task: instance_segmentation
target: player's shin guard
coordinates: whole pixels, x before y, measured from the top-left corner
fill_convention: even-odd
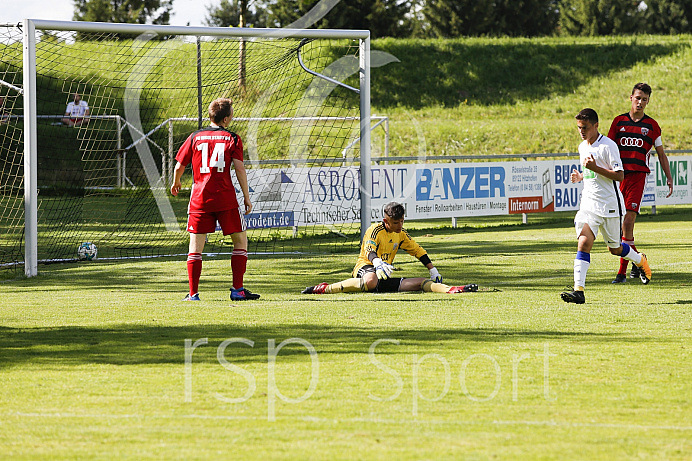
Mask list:
[[[441,283],[437,283],[430,280],[427,280],[422,283],[422,291],[426,292],[447,293],[451,287],[448,285]]]
[[[618,273],[622,275],[626,275],[627,269],[629,262],[626,258],[622,257],[620,259],[620,267]],[[628,240],[623,237],[622,240],[622,244],[625,245],[625,244],[636,251],[636,249],[634,246],[634,241],[632,240]]]
[[[627,263],[627,261],[631,261],[637,265],[641,264],[641,254],[636,251],[633,246],[628,245],[627,243],[623,242],[622,247],[621,259],[624,259]],[[625,271],[627,266],[625,264]]]
[[[187,260],[187,266],[189,286],[189,291],[191,296],[197,294],[199,291],[199,282],[201,274],[202,268],[202,257],[201,253],[189,253]]]
[[[368,291],[367,286],[363,278],[352,278],[339,282],[330,285],[325,288],[325,293],[330,294],[334,293],[347,292],[364,292]]]
[[[231,257],[231,266],[233,277],[233,289],[239,289],[243,287],[244,273],[245,275],[248,257],[247,256],[247,251],[243,249],[233,249]]]
[[[584,289],[587,272],[590,265],[590,254],[586,252],[578,251],[576,257],[574,261],[574,290],[580,291]]]

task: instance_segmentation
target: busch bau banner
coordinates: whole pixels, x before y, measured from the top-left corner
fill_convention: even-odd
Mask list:
[[[405,204],[408,219],[421,219],[567,211],[579,209],[582,183],[572,184],[569,179],[572,169],[582,170],[578,160],[561,160],[380,166],[373,166],[371,174],[372,196],[372,220],[381,220],[381,207],[392,200]],[[298,167],[283,169],[248,169],[248,173],[253,211],[247,218],[248,229],[360,222],[360,176],[357,167]],[[665,174],[654,156],[647,185],[644,193],[643,206],[692,203],[692,190],[688,176],[692,162],[692,157],[669,157],[674,183],[674,194],[668,198]]]

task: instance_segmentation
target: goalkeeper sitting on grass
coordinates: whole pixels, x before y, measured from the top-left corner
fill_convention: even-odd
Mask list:
[[[411,238],[403,228],[405,210],[402,204],[391,202],[384,207],[384,222],[372,224],[367,230],[361,246],[361,250],[351,278],[333,284],[323,283],[309,287],[302,291],[303,294],[327,294],[345,292],[377,292],[381,293],[409,291],[419,291],[445,293],[475,292],[479,289],[475,283],[462,286],[450,286],[442,283],[442,276],[432,263],[425,250]],[[422,277],[414,278],[403,278],[391,277],[393,269],[392,263],[396,254],[400,248],[418,259],[430,271],[430,279]]]

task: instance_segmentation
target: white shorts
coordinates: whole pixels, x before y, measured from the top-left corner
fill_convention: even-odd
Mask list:
[[[595,237],[598,237],[599,230],[601,231],[604,241],[609,248],[618,248],[621,244],[621,235],[622,217],[602,217],[588,211],[580,210],[575,217],[574,223],[577,237],[581,235],[584,225],[587,224],[592,231]]]

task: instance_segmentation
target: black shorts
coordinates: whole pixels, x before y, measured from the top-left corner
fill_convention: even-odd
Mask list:
[[[376,287],[373,291],[377,293],[389,293],[398,292],[402,279],[397,277],[393,278],[391,277],[385,280],[378,280],[378,283]],[[371,265],[367,265],[360,268],[356,274],[358,278],[362,278],[366,273],[375,273],[376,271],[375,267]]]

